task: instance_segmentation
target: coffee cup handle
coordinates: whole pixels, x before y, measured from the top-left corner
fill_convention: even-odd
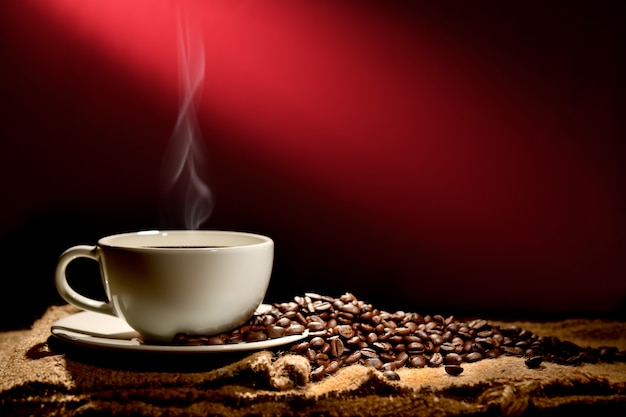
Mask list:
[[[111,303],[93,299],[80,294],[73,289],[69,284],[67,280],[66,269],[69,264],[74,260],[81,257],[91,259],[99,262],[98,250],[96,246],[79,245],[67,249],[60,257],[57,263],[55,274],[55,282],[57,290],[63,299],[75,306],[85,310],[112,315],[116,316]]]

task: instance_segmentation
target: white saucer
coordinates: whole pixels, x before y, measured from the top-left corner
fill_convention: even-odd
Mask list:
[[[301,334],[288,336],[256,342],[243,342],[235,344],[191,346],[185,345],[164,345],[144,343],[139,340],[139,334],[135,331],[122,319],[109,315],[86,311],[82,311],[56,321],[51,327],[51,333],[61,340],[79,346],[94,347],[124,351],[138,351],[162,353],[212,353],[249,351],[267,349],[293,343],[308,336],[308,330]],[[257,311],[257,313],[270,306],[261,305]]]

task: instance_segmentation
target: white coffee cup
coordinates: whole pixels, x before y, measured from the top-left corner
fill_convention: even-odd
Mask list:
[[[208,335],[229,331],[248,320],[263,300],[269,283],[273,262],[274,242],[268,237],[252,233],[217,231],[180,230],[176,231],[146,231],[113,235],[101,238],[95,246],[74,246],[65,251],[60,257],[56,268],[55,281],[58,292],[66,301],[82,309],[117,316],[123,319],[147,341],[171,342],[177,333]],[[70,262],[81,256],[98,261],[108,301],[100,301],[81,295],[68,284],[66,269]]]

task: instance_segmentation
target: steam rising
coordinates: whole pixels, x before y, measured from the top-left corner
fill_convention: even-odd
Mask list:
[[[213,195],[203,176],[206,175],[205,153],[197,120],[197,109],[200,99],[205,70],[204,46],[199,32],[192,33],[188,20],[183,21],[179,17],[178,32],[178,49],[179,87],[179,114],[171,138],[166,148],[161,171],[161,188],[167,226],[173,226],[172,222],[179,224],[183,220],[185,229],[198,229],[210,216],[214,207]]]

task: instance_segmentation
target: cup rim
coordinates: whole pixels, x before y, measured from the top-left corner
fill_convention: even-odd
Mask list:
[[[144,230],[107,235],[98,240],[98,246],[105,248],[116,249],[124,249],[146,251],[178,251],[182,252],[199,251],[225,251],[269,245],[273,245],[273,241],[270,237],[256,233],[238,231],[216,230],[212,230],[156,229],[154,230]],[[258,240],[255,242],[220,247],[212,246],[183,246],[179,247],[165,246],[147,246],[147,245],[124,243],[125,239],[146,236],[157,236],[155,235],[167,236],[172,234],[177,235],[198,235],[234,237],[242,237]]]

